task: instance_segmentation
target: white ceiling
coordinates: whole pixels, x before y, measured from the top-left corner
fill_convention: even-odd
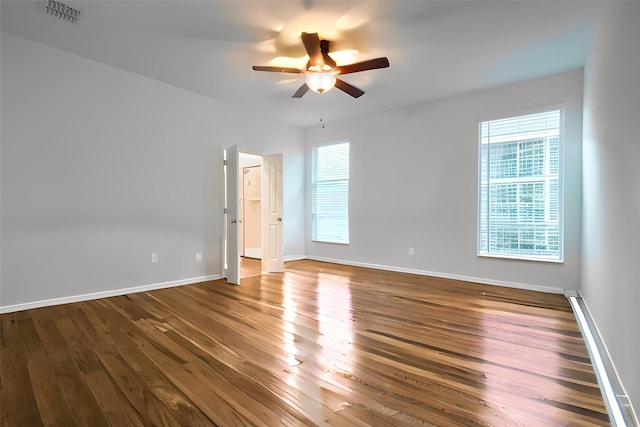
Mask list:
[[[514,1],[443,1],[332,1],[310,0],[264,1],[146,0],[134,1],[68,0],[64,2],[82,12],[76,24],[65,22],[45,13],[46,0],[1,0],[1,30],[72,53],[187,89],[218,100],[261,111],[266,115],[291,124],[304,127],[317,124],[321,116],[327,122],[425,102],[456,94],[548,75],[582,67],[591,48],[599,18],[607,2],[526,0]],[[391,67],[343,76],[344,80],[366,91],[365,96],[355,99],[336,89],[322,95],[310,92],[299,100],[290,97],[302,83],[302,77],[294,74],[252,72],[251,65],[282,65],[271,61],[278,56],[301,57],[305,54],[298,35],[302,32],[318,32],[321,38],[332,41],[332,50],[356,49],[355,61],[387,56]]]

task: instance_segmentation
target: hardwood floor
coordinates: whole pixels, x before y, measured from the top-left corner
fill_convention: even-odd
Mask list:
[[[252,258],[244,257],[240,257],[240,278],[242,279],[250,277],[257,276],[261,275],[261,268],[262,270],[261,260]]]
[[[375,425],[380,426],[418,425],[509,426],[609,425],[609,420],[585,346],[567,300],[562,296],[307,261],[287,262],[284,273],[248,277],[238,287],[217,281],[1,315],[1,426],[211,426]]]

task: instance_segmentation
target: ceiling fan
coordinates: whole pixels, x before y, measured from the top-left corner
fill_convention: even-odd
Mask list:
[[[291,98],[300,98],[310,89],[319,93],[323,93],[329,90],[334,86],[355,98],[362,96],[364,91],[336,77],[336,76],[369,70],[389,67],[388,58],[384,57],[376,58],[342,66],[337,66],[336,62],[329,56],[329,41],[319,39],[318,33],[310,33],[302,32],[301,37],[304,46],[309,57],[309,61],[304,69],[268,66],[253,66],[252,70],[259,71],[305,74],[305,83],[293,94]]]

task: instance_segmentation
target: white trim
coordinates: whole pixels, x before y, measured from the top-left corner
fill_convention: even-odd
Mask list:
[[[591,356],[592,364],[598,380],[613,426],[639,426],[637,415],[625,390],[623,384],[600,332],[584,298],[579,290],[571,293],[567,292],[566,295],[571,305],[588,349]]]
[[[328,244],[332,244],[348,246],[350,245],[350,242],[348,241],[338,241],[326,240],[322,240],[312,239],[311,241],[314,243],[320,243],[324,244],[324,243]]]
[[[514,282],[507,282],[490,279],[473,277],[446,273],[414,269],[402,267],[375,264],[335,259],[323,257],[311,256],[307,256],[308,259],[325,262],[369,268],[373,269],[391,271],[444,278],[483,284],[500,286],[504,287],[558,294],[565,294],[565,288],[552,287]]]
[[[198,283],[208,281],[221,279],[221,275],[210,275],[152,284],[99,292],[88,294],[84,294],[43,300],[17,304],[6,306],[0,306],[0,314],[8,313],[37,308],[91,300],[148,291]]]
[[[308,258],[304,255],[285,255],[284,258],[284,262],[295,261],[297,261],[306,259]]]
[[[540,257],[526,256],[522,256],[507,254],[483,253],[478,253],[477,256],[480,257],[495,258],[508,260],[525,261],[537,262],[560,263],[560,264],[564,263],[564,259],[553,259]]]

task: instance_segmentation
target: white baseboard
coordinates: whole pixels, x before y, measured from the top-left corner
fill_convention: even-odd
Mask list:
[[[351,261],[322,257],[299,255],[288,255],[283,258],[285,262],[307,259],[338,264],[369,268],[373,269],[391,271],[459,280],[492,285],[560,294],[564,294],[565,290],[561,288],[549,287],[520,283],[499,281],[488,279],[473,277],[393,266]],[[204,281],[221,279],[223,275],[211,275],[160,283],[132,287],[108,291],[43,300],[0,307],[0,314],[55,305],[70,303],[122,295],[196,283]]]
[[[311,256],[306,256],[307,259],[338,264],[346,265],[369,268],[373,269],[391,271],[444,278],[484,284],[501,286],[505,287],[543,292],[548,293],[561,294],[565,294],[565,289],[561,288],[544,286],[522,283],[501,281],[490,279],[474,277],[445,273],[392,266],[342,260],[323,257]]]
[[[123,295],[160,289],[179,286],[220,279],[221,275],[210,275],[191,278],[146,285],[137,286],[119,289],[100,292],[56,298],[31,302],[17,304],[6,306],[0,306],[0,314],[15,312],[24,310],[64,304]]]
[[[586,302],[579,291],[575,291],[566,293],[581,330],[591,357],[592,364],[598,380],[613,427],[630,427],[639,425],[637,415],[626,392],[609,352]]]

